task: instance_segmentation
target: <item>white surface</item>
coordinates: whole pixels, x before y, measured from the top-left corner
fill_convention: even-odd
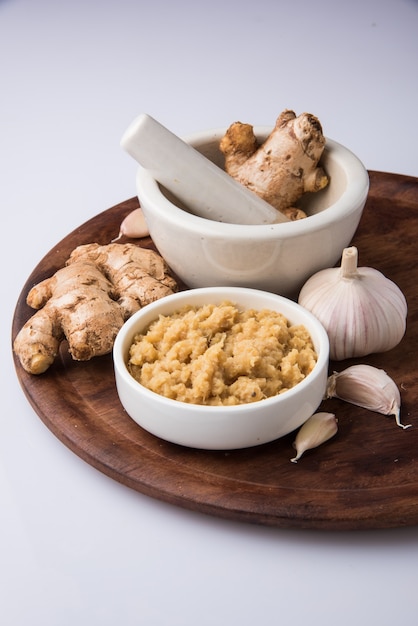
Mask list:
[[[228,522],[175,508],[131,491],[96,471],[63,446],[42,424],[22,394],[14,372],[10,349],[10,326],[15,303],[28,274],[49,249],[75,227],[101,211],[135,194],[136,163],[118,147],[122,132],[136,115],[145,111],[180,135],[238,120],[270,125],[284,107],[312,111],[322,120],[326,134],[351,148],[370,169],[417,175],[418,112],[418,3],[414,0],[284,1],[172,1],[6,0],[0,1],[0,64],[1,70],[0,127],[1,205],[5,234],[1,252],[4,284],[2,290],[2,395],[0,451],[0,610],[3,623],[12,626],[114,626],[184,626],[276,624],[281,623],[327,625],[415,623],[418,606],[416,587],[418,528],[350,533],[324,533],[279,530]]]

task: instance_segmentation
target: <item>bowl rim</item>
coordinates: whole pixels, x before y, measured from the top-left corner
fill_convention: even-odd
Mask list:
[[[226,236],[233,240],[238,240],[244,237],[255,238],[260,236],[264,239],[275,239],[279,236],[290,238],[312,233],[325,228],[356,211],[366,200],[370,184],[368,172],[362,162],[351,150],[332,139],[326,137],[325,154],[330,155],[340,163],[346,173],[347,179],[347,187],[339,199],[331,206],[305,219],[274,224],[245,225],[220,222],[194,215],[176,206],[161,192],[159,183],[154,179],[150,171],[141,166],[137,168],[136,181],[137,196],[146,216],[148,212],[148,206],[152,205],[156,218],[162,219],[164,223],[171,224],[177,228],[181,225],[190,232],[200,233],[204,232],[205,236],[222,237]],[[224,133],[226,129],[215,129],[195,133],[184,139],[191,143],[208,141]],[[254,127],[255,133],[261,135],[271,129],[267,127]]]
[[[271,404],[279,404],[298,394],[320,377],[324,367],[328,369],[329,357],[329,340],[326,331],[319,320],[309,311],[296,302],[278,294],[248,287],[205,287],[188,289],[168,295],[147,305],[132,315],[123,325],[116,337],[113,348],[113,361],[116,377],[119,375],[134,393],[140,392],[147,397],[168,407],[180,409],[185,412],[197,412],[203,416],[213,415],[219,417],[221,412],[230,413],[251,411],[258,406],[266,407]],[[217,405],[216,406],[187,403],[166,397],[151,390],[139,383],[128,371],[124,354],[124,343],[131,343],[134,335],[140,331],[136,328],[141,319],[148,318],[157,319],[160,308],[165,306],[168,300],[180,306],[187,303],[187,298],[190,294],[203,295],[220,297],[234,302],[234,295],[239,293],[251,296],[265,296],[279,303],[284,301],[288,307],[302,314],[310,324],[308,331],[313,326],[318,339],[317,361],[312,371],[299,383],[284,393],[261,400],[255,402],[229,406]],[[269,308],[266,304],[263,308]]]

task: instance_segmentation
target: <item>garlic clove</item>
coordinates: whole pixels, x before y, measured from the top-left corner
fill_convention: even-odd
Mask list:
[[[328,379],[326,393],[326,398],[337,398],[360,407],[389,416],[394,415],[398,426],[404,429],[410,428],[411,424],[403,425],[400,419],[401,398],[399,389],[394,381],[384,370],[366,364],[352,365],[341,372],[334,372]]]
[[[297,452],[296,456],[289,460],[296,464],[305,451],[317,447],[328,440],[336,434],[338,430],[338,425],[337,420],[334,414],[325,412],[319,412],[312,415],[302,426],[297,433],[293,446]]]
[[[117,238],[111,241],[114,243],[124,236],[131,238],[141,238],[149,236],[149,230],[143,213],[141,208],[137,208],[132,211],[125,217],[120,226],[120,230]]]
[[[365,356],[369,354],[385,352],[395,347],[402,340],[406,329],[407,303],[404,295],[398,286],[376,269],[367,267],[357,267],[358,253],[356,246],[344,249],[340,268],[330,268],[317,272],[305,284],[300,292],[298,302],[317,317],[327,332],[330,343],[330,359],[335,360],[343,360],[348,358]]]

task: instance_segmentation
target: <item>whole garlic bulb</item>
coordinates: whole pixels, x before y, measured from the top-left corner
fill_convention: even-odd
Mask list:
[[[358,250],[355,246],[343,249],[341,267],[321,270],[308,279],[300,292],[298,302],[316,316],[327,331],[330,343],[330,359],[337,360],[363,356],[374,353],[386,352],[396,346],[404,336],[406,328],[407,303],[404,295],[397,285],[376,269],[368,267],[358,267]]]

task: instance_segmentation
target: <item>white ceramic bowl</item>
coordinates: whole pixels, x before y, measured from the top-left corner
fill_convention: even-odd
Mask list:
[[[185,446],[206,449],[231,449],[251,447],[277,439],[296,429],[314,413],[324,396],[328,372],[329,344],[325,330],[314,316],[295,302],[274,294],[245,288],[235,288],[220,287],[187,290],[168,296],[148,305],[132,316],[123,326],[116,339],[113,352],[116,383],[120,400],[128,415],[144,429],[161,438]],[[309,332],[318,355],[317,363],[311,373],[293,388],[282,394],[256,402],[233,406],[205,406],[185,403],[167,398],[144,387],[131,376],[126,365],[130,346],[136,333],[144,331],[160,314],[168,315],[187,304],[198,306],[210,303],[219,304],[227,299],[243,308],[268,309],[281,312],[291,322],[305,325]]]
[[[330,183],[326,189],[315,194],[306,194],[302,207],[310,214],[307,219],[282,224],[249,226],[217,222],[199,217],[188,212],[142,168],[138,169],[136,181],[137,194],[144,213],[151,236],[157,248],[176,274],[190,287],[233,285],[262,289],[290,297],[295,297],[305,281],[317,271],[334,265],[339,259],[344,248],[348,246],[357,228],[365,203],[369,186],[368,171],[353,153],[337,142],[328,139],[321,162],[330,177]],[[223,167],[223,156],[219,150],[219,142],[226,129],[198,133],[185,140],[219,166]],[[271,129],[256,126],[255,133],[262,141],[269,133]]]

